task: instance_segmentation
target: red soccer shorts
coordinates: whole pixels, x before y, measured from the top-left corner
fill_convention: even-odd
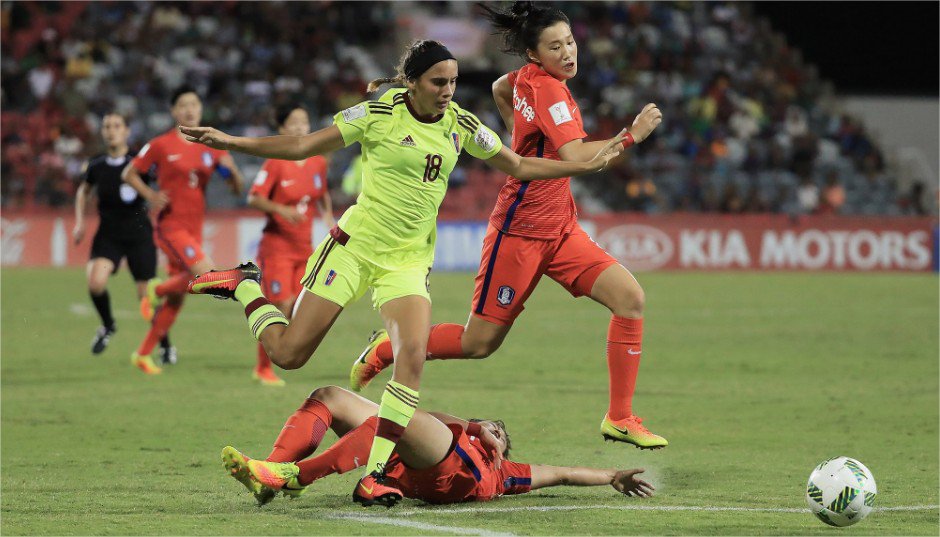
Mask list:
[[[262,280],[261,284],[264,295],[272,302],[279,303],[296,298],[302,289],[301,282],[305,273],[308,258],[298,259],[291,259],[290,257],[274,255],[259,255],[258,264],[262,271]]]
[[[474,497],[479,483],[483,478],[482,472],[490,472],[489,467],[484,461],[480,453],[470,443],[469,437],[459,424],[448,425],[454,435],[454,444],[449,454],[438,464],[429,468],[419,470],[406,467],[397,455],[393,455],[386,470],[386,476],[399,487],[405,497],[420,499],[429,503],[455,503],[465,501]]]
[[[536,286],[543,274],[558,282],[575,297],[589,296],[596,279],[605,269],[619,262],[595,243],[576,222],[571,231],[557,239],[551,240],[534,239],[501,233],[490,224],[484,239],[480,267],[476,277],[472,309],[474,315],[492,323],[510,326],[524,309],[524,304]]]
[[[155,242],[166,255],[169,262],[168,273],[173,275],[183,272],[190,272],[190,267],[204,259],[205,255],[201,247],[202,238],[201,234],[195,235],[182,228],[173,228],[167,229],[157,225],[154,232]]]

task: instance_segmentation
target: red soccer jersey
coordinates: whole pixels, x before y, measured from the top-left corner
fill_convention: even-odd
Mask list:
[[[281,160],[267,160],[259,172],[250,191],[250,194],[267,198],[279,204],[293,206],[305,218],[297,224],[288,223],[282,216],[269,213],[259,248],[259,256],[263,257],[271,255],[295,258],[308,258],[312,253],[312,227],[315,214],[315,202],[324,196],[327,191],[327,160],[320,156],[315,156],[300,162]]]
[[[471,501],[487,501],[502,495],[522,494],[531,491],[531,465],[504,460],[499,470],[494,469],[492,457],[477,438],[468,436],[460,425],[448,425],[455,436],[455,442],[450,454],[434,467],[418,470],[406,468],[396,453],[390,460],[386,475],[407,497],[420,499],[430,503],[444,504]]]
[[[177,131],[173,129],[146,144],[131,163],[139,173],[143,174],[156,164],[157,182],[161,191],[169,197],[170,203],[157,215],[157,225],[161,227],[180,227],[200,237],[205,213],[205,188],[221,157],[229,152],[209,148],[200,144],[187,142],[179,137]]]
[[[560,160],[557,149],[573,140],[586,137],[580,112],[567,86],[536,65],[531,63],[509,74],[509,82],[513,86],[514,126],[512,137],[512,150],[522,156]],[[574,200],[570,190],[570,178],[523,182],[509,175],[490,218],[491,225],[505,233],[541,239],[554,239],[568,231],[576,220],[577,214]]]

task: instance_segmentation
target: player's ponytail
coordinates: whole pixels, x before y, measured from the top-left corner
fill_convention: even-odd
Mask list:
[[[568,18],[561,10],[550,6],[538,5],[531,1],[515,1],[507,12],[493,8],[481,3],[476,4],[484,11],[484,16],[491,21],[498,34],[502,34],[504,47],[503,52],[517,55],[528,61],[532,61],[528,54],[528,50],[536,51],[541,31],[559,22],[571,23]]]
[[[367,91],[371,93],[375,91],[384,84],[392,84],[403,85],[409,80],[417,79],[432,64],[424,65],[435,60],[453,59],[446,47],[438,41],[430,40],[415,40],[404,52],[396,68],[396,76],[378,78],[370,82],[367,87]],[[412,76],[407,75],[412,72]]]

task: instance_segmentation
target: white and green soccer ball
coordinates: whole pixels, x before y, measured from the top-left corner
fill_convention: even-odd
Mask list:
[[[807,484],[806,499],[810,509],[819,519],[830,525],[840,527],[850,526],[865,518],[872,510],[877,492],[877,487],[872,473],[860,462],[851,458],[842,456],[829,459],[816,466],[810,476]]]

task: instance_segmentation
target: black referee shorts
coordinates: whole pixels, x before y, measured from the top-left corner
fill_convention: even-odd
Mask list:
[[[156,276],[157,255],[152,232],[119,233],[105,228],[99,228],[95,235],[92,245],[90,259],[102,258],[109,259],[114,265],[114,274],[118,271],[122,258],[126,258],[130,271],[135,281],[146,281]]]

